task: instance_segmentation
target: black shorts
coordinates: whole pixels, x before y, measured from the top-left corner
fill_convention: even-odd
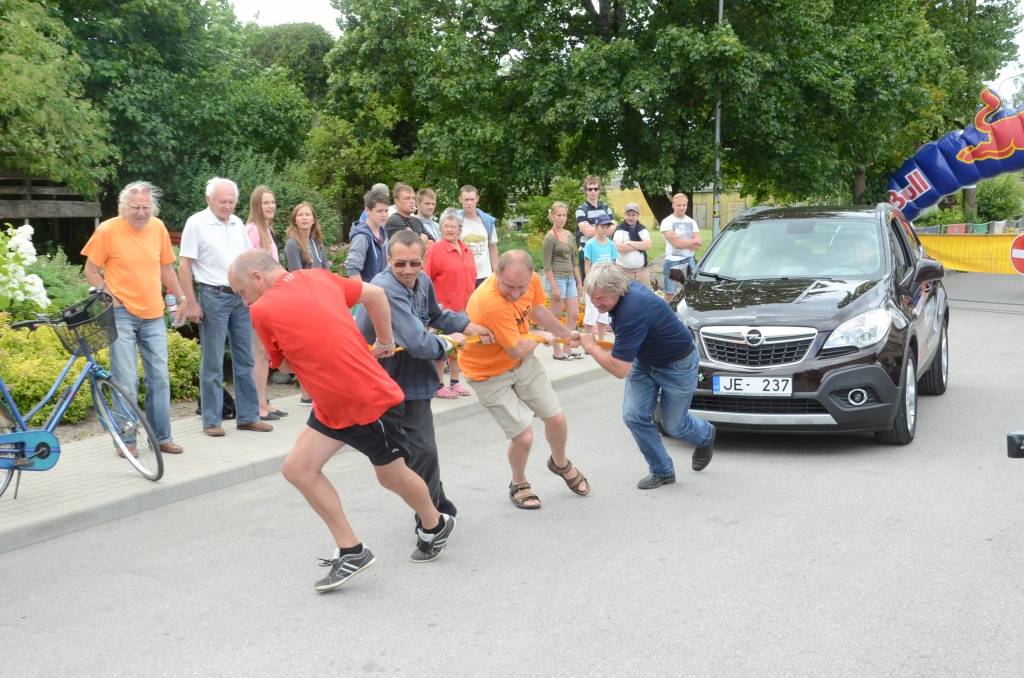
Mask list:
[[[328,426],[316,418],[315,413],[311,411],[307,423],[310,428],[326,436],[344,443],[364,454],[374,466],[384,466],[400,458],[409,461],[409,445],[396,413],[391,408],[376,421],[363,425],[358,424],[341,429],[336,429]]]

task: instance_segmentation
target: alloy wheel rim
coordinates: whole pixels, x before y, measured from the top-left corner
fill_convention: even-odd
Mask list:
[[[916,375],[913,361],[908,359],[906,374],[905,403],[907,426],[907,431],[913,431],[916,419]]]

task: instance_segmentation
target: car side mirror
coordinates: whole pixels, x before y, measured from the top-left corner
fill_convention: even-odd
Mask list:
[[[931,259],[924,258],[918,261],[914,278],[915,287],[931,281],[940,279],[944,277],[944,269],[941,263]]]

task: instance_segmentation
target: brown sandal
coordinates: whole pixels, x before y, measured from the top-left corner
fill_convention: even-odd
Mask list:
[[[516,484],[510,482],[509,489],[509,495],[512,502],[517,508],[529,510],[533,510],[541,508],[540,500],[538,496],[531,492],[531,485],[527,482]],[[532,501],[536,501],[536,504],[527,504]],[[524,492],[528,494],[521,494]]]
[[[576,494],[580,496],[587,496],[591,489],[586,477],[578,468],[576,476],[571,479],[567,478],[568,473],[574,468],[572,462],[567,458],[565,467],[558,467],[554,462],[553,457],[549,457],[547,465],[548,469],[553,473],[562,477],[569,489]],[[579,486],[584,482],[588,483],[585,491],[579,489]]]

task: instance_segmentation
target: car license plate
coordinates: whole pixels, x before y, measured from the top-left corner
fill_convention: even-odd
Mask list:
[[[724,375],[714,375],[712,384],[713,388],[713,393],[723,395],[770,396],[792,396],[792,377],[775,376],[751,377]]]

